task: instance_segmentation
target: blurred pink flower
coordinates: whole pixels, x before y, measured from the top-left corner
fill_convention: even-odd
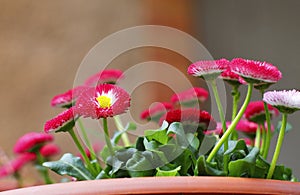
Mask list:
[[[158,121],[163,114],[172,109],[173,109],[173,105],[171,103],[167,102],[156,102],[155,104],[148,109],[144,110],[140,115],[141,120],[142,119],[145,119],[149,121],[149,120],[153,120],[158,122]]]
[[[183,104],[188,102],[197,101],[203,102],[208,98],[209,94],[207,90],[203,88],[198,87],[194,87],[180,93],[174,94],[171,98],[171,102],[174,104],[179,103],[179,104],[183,103]]]
[[[31,132],[27,133],[18,139],[15,145],[14,146],[14,152],[16,153],[20,153],[29,152],[37,146],[44,143],[52,141],[54,138],[53,136],[48,134],[35,132]]]
[[[183,109],[185,110],[178,109],[169,111],[164,115],[162,116],[160,120],[160,123],[161,125],[164,120],[166,121],[170,124],[174,122],[180,122],[190,124],[188,123],[194,124],[198,124],[202,129],[203,130],[211,129],[215,129],[217,124],[213,117],[206,111],[202,110],[201,111],[196,109],[188,108],[190,109]]]
[[[200,77],[210,79],[214,79],[218,77],[224,70],[226,70],[229,64],[229,61],[225,59],[221,59],[217,60],[205,60],[196,62],[192,64],[188,67],[188,74],[198,77]]]
[[[124,76],[122,71],[117,69],[108,69],[99,72],[93,75],[86,80],[84,84],[90,86],[92,86],[102,84],[104,83],[115,84],[118,80],[123,78]]]
[[[240,120],[237,125],[236,128],[236,130],[247,134],[255,134],[258,127],[258,125],[256,123],[245,120]]]
[[[67,91],[67,92],[54,96],[51,101],[51,106],[56,107],[66,107],[68,108],[72,106],[72,104],[74,104],[79,95],[85,90],[89,88],[85,86],[79,86],[77,87],[76,87]]]
[[[250,102],[245,111],[244,115],[247,120],[257,123],[262,124],[266,121],[265,111],[264,106],[264,102],[262,101],[252,101],[254,102]],[[279,113],[277,109],[272,106],[268,104],[267,107],[268,105],[269,112],[271,117],[273,116],[277,116]]]
[[[7,164],[6,164],[0,168],[0,178],[10,175],[18,171],[27,163],[36,159],[36,155],[32,153],[25,153],[21,154]]]
[[[60,153],[60,149],[57,145],[53,144],[48,144],[44,145],[42,148],[41,146],[40,152],[43,157],[49,157],[54,156]]]

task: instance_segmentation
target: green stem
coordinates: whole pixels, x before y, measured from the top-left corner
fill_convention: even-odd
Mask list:
[[[41,165],[45,162],[45,161],[44,157],[41,155],[39,151],[37,151],[36,153],[37,159],[37,163],[39,167],[40,165],[40,167],[39,171],[44,180],[45,184],[52,184],[53,182],[50,178],[49,176],[48,169],[47,169]]]
[[[240,97],[240,93],[238,89],[238,86],[234,86],[232,90],[233,103],[232,112],[232,119],[233,121],[235,117],[236,117],[238,109],[238,104]]]
[[[95,154],[94,150],[90,142],[85,129],[83,124],[81,120],[79,118],[77,121],[79,125],[81,133],[82,133],[84,141],[86,144],[88,148],[91,152],[91,154]]]
[[[264,126],[265,125],[261,125],[262,139],[261,138],[262,142],[261,145],[260,154],[263,155],[265,150],[266,144],[267,135],[267,131]]]
[[[235,128],[237,124],[243,115],[250,101],[252,93],[253,88],[253,84],[251,83],[248,84],[248,89],[246,97],[244,102],[242,106],[234,120],[233,120],[231,124],[219,141],[214,147],[210,154],[209,155],[206,161],[209,162],[211,161],[223,144],[228,138],[229,136]]]
[[[83,136],[83,138],[90,152],[91,158],[93,161],[98,162],[96,154],[94,149],[91,143],[90,142],[85,129],[83,124],[81,120],[79,119],[77,120],[80,128],[80,130]],[[100,163],[95,163],[93,164],[97,171],[98,172],[100,172],[101,168],[99,164]]]
[[[17,181],[17,186],[18,188],[22,188],[23,186],[23,181],[21,176],[19,172],[17,170],[13,175],[14,177]]]
[[[87,165],[88,169],[92,172],[93,175],[97,175],[97,173],[93,166],[92,165],[87,155],[82,146],[73,129],[72,129],[68,131],[72,138],[79,151],[82,156],[84,160]]]
[[[109,152],[111,156],[114,156],[114,152],[112,144],[110,138],[108,128],[107,122],[107,118],[103,118],[103,126],[105,139]]]
[[[287,114],[285,113],[283,113],[282,118],[282,124],[278,138],[274,154],[273,155],[273,156],[269,170],[267,175],[267,179],[271,179],[273,175],[276,165],[280,152],[281,148],[284,138],[285,132],[287,121]]]
[[[113,117],[117,128],[118,130],[118,131],[122,132],[124,129],[124,127],[120,118],[119,115],[117,115]],[[121,136],[123,142],[125,147],[127,147],[131,146],[131,144],[128,136],[126,132],[123,132]]]
[[[226,124],[225,118],[222,105],[220,99],[219,94],[217,88],[216,81],[212,79],[211,84],[213,92],[216,102],[219,113],[219,115],[222,125],[223,133],[225,133],[226,129],[227,129]],[[224,171],[227,172],[228,166],[229,157],[228,155],[224,155],[223,161],[224,167]],[[228,150],[228,139],[226,139],[224,145],[224,152]]]
[[[266,159],[267,158],[270,146],[271,138],[272,137],[271,130],[271,124],[270,113],[266,102],[264,102],[264,106],[266,118],[267,124],[266,142],[265,144],[263,156]],[[262,93],[263,95],[263,92]]]
[[[259,124],[256,131],[255,142],[254,146],[258,148],[260,148],[261,138],[261,130]]]
[[[237,114],[238,109],[238,105],[240,98],[240,93],[238,89],[238,87],[240,86],[236,85],[234,87],[233,85],[232,94],[233,101],[232,114],[232,121],[233,121]],[[234,130],[231,135],[231,139],[233,140],[237,140],[238,138],[238,134],[236,130]]]

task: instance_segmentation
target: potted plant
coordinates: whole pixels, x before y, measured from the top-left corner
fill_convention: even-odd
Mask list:
[[[199,109],[201,104],[208,98],[209,94],[205,89],[197,87],[173,95],[170,102],[163,102],[155,105],[141,114],[141,118],[157,122],[157,129],[145,130],[143,136],[138,137],[133,144],[129,141],[127,132],[135,129],[135,124],[129,122],[124,126],[118,115],[125,113],[130,106],[130,95],[117,84],[124,76],[121,70],[103,70],[87,79],[84,84],[54,97],[51,102],[52,106],[67,108],[62,113],[45,123],[44,130],[46,134],[38,141],[30,136],[19,140],[16,145],[20,147],[16,151],[34,154],[38,160],[38,164],[46,183],[52,183],[45,168],[49,168],[60,175],[67,175],[72,182],[39,186],[9,191],[5,192],[9,194],[29,194],[33,192],[55,194],[190,194],[300,194],[300,185],[294,177],[290,168],[277,164],[277,160],[287,127],[287,116],[300,109],[300,92],[296,90],[267,91],[268,87],[281,79],[281,72],[271,63],[236,58],[230,61],[225,59],[206,61],[198,61],[188,67],[188,74],[206,80],[212,91],[218,108],[220,121],[218,123],[207,111]],[[80,153],[80,157],[69,153],[65,154],[57,161],[49,161],[41,155],[41,149],[47,141],[47,136],[53,132],[57,133],[61,132],[68,133],[72,138]],[[101,121],[106,144],[99,152],[89,140],[81,120],[83,117]],[[232,96],[233,104],[231,121],[226,121],[216,82],[217,79],[222,79],[232,85]],[[266,161],[269,154],[271,137],[279,133],[275,151],[270,162]],[[239,87],[243,85],[248,88],[245,100],[239,108],[240,94]],[[87,147],[85,148],[73,128],[75,123],[79,123],[81,133]],[[252,90],[258,90],[262,95],[262,100],[251,102]],[[282,118],[277,129],[273,131],[272,118],[280,114]],[[112,137],[108,122],[111,118],[115,123],[118,130]]]

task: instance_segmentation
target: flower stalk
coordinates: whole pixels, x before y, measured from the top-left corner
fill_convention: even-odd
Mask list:
[[[278,138],[274,154],[273,155],[273,156],[269,170],[267,175],[267,179],[271,179],[273,175],[276,165],[280,152],[281,148],[284,138],[285,132],[287,121],[287,115],[288,114],[284,113],[282,115],[282,124]]]
[[[88,169],[94,174],[92,175],[97,175],[97,172],[91,163],[89,159],[80,142],[78,138],[73,129],[72,129],[68,131],[72,138],[79,151],[82,156],[84,160],[87,165]]]
[[[271,124],[270,113],[266,102],[264,102],[264,107],[266,116],[267,128],[266,133],[266,137],[263,150],[263,154],[262,154],[265,159],[267,158],[270,146],[271,138],[272,137],[271,132]]]
[[[123,142],[125,147],[129,147],[131,144],[129,138],[127,134],[127,132],[122,132],[123,131],[124,129],[124,127],[120,118],[119,115],[117,115],[113,117],[117,128],[120,133],[121,131],[122,133],[121,138]]]
[[[206,162],[211,162],[211,161],[216,154],[218,152],[222,145],[223,145],[230,135],[234,130],[237,124],[240,120],[246,109],[248,104],[249,104],[251,97],[253,88],[253,84],[251,83],[248,84],[248,89],[246,97],[244,102],[242,106],[234,120],[233,120],[231,124],[226,131],[219,141],[214,147],[207,158]]]
[[[225,133],[227,128],[223,109],[220,99],[216,83],[216,80],[211,80],[211,84],[213,92],[215,98],[219,113],[220,121],[221,119],[223,133]],[[224,163],[224,171],[227,172],[229,158],[228,155],[224,155],[223,161]],[[228,149],[228,140],[227,138],[224,142],[224,154]]]
[[[111,156],[114,156],[114,151],[110,138],[108,128],[107,122],[107,118],[103,118],[103,127],[104,133],[106,144],[108,148],[109,152]]]

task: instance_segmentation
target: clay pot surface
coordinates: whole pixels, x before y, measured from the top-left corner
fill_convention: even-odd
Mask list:
[[[261,194],[276,195],[283,194],[300,195],[300,182],[293,182],[273,180],[244,178],[222,177],[180,177],[156,177],[134,178],[107,179],[99,180],[85,181],[64,183],[36,186],[2,192],[6,195],[42,194],[43,195],[60,195],[64,194],[73,195],[79,195],[110,194],[203,194]]]

